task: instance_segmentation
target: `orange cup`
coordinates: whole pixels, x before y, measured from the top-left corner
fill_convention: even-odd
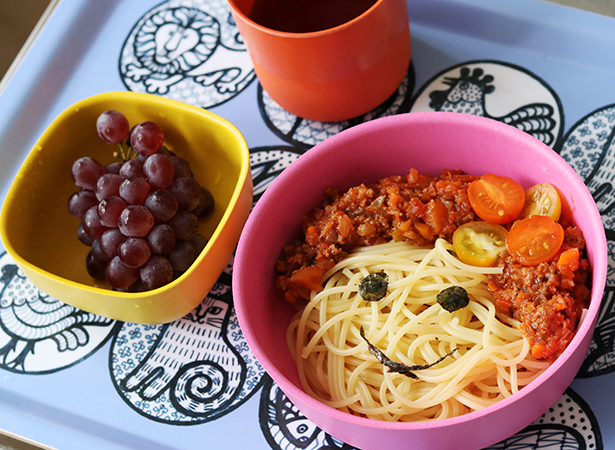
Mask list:
[[[411,55],[411,43],[406,0],[377,0],[367,11],[340,25],[320,31],[308,32],[290,32],[271,29],[257,23],[249,17],[254,0],[228,0],[233,17],[243,38],[255,68],[255,72],[264,90],[284,109],[300,117],[320,121],[341,121],[361,115],[379,106],[395,91],[402,81],[408,69]]]

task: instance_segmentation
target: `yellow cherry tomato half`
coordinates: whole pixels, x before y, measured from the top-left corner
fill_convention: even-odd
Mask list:
[[[486,222],[470,222],[464,224],[457,228],[453,235],[453,246],[458,258],[463,262],[470,265],[484,267],[488,267],[494,264],[499,256],[506,248],[506,242],[507,230],[499,225]]]
[[[550,216],[556,223],[559,219],[561,214],[562,205],[560,197],[554,186],[548,183],[541,183],[528,188],[525,192],[525,205],[519,216],[520,219],[528,217],[532,215],[537,215]]]
[[[550,216],[533,215],[526,218],[515,221],[507,235],[506,242],[506,246],[509,253],[520,263],[525,266],[535,266],[543,262],[547,262],[557,255],[563,242],[564,236],[564,231],[561,225],[553,220]]]
[[[522,186],[511,178],[492,174],[485,174],[470,184],[468,188],[468,197],[471,205],[475,213],[482,219],[490,223],[499,224],[503,224],[516,220],[525,205],[525,192]]]

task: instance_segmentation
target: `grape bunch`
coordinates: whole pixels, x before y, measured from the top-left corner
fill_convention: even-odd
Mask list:
[[[207,242],[206,238],[198,233],[199,220],[211,215],[214,208],[214,199],[211,193],[194,178],[189,162],[164,146],[164,131],[153,121],[140,122],[131,129],[127,119],[120,111],[110,110],[99,115],[96,124],[98,134],[104,142],[120,147],[116,154],[121,160],[104,166],[91,157],[83,157],[74,162],[72,169],[72,179],[80,189],[73,193],[68,200],[69,213],[81,220],[77,233],[79,240],[91,248],[86,259],[86,269],[93,278],[107,281],[114,290],[136,292],[154,289],[167,284],[190,267]]]

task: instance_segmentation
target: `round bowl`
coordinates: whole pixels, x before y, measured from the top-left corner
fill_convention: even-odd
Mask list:
[[[152,95],[129,92],[108,92],[85,99],[69,107],[52,122],[39,139],[20,169],[4,202],[0,219],[0,232],[3,245],[29,279],[41,290],[54,297],[81,309],[122,321],[141,323],[165,323],[181,318],[201,303],[224,269],[235,248],[252,203],[252,182],[247,144],[236,127],[224,119],[205,110],[180,102]],[[67,204],[69,196],[78,189],[71,178],[71,167],[78,158],[89,156],[105,165],[118,160],[112,154],[118,148],[101,141],[96,130],[96,119],[104,110],[115,109],[124,113],[131,125],[148,120],[154,121],[164,129],[166,146],[189,161],[196,179],[213,194],[216,203],[213,215],[200,221],[199,232],[209,240],[206,246],[188,270],[169,284],[150,291],[137,293],[119,292],[96,286],[95,280],[87,274],[85,263],[89,248],[79,241],[77,235],[79,220],[68,213]]]
[[[581,179],[567,163],[550,148],[522,131],[493,120],[472,115],[438,112],[417,112],[374,120],[344,131],[313,147],[289,166],[270,186],[255,206],[241,235],[234,263],[233,289],[236,309],[241,328],[250,347],[267,372],[296,406],[315,424],[338,439],[364,450],[381,449],[384,441],[389,448],[436,449],[479,449],[507,438],[531,423],[556,402],[574,378],[586,355],[591,339],[604,289],[607,269],[607,252],[604,228],[594,200]],[[327,406],[306,394],[301,386],[294,361],[286,347],[285,332],[296,309],[276,296],[274,265],[283,246],[301,237],[301,218],[312,208],[325,200],[324,191],[328,186],[342,189],[397,174],[407,174],[411,168],[434,175],[445,169],[459,169],[471,174],[493,173],[510,176],[526,188],[536,183],[549,182],[559,189],[564,204],[563,213],[583,231],[587,245],[587,255],[592,267],[592,293],[590,307],[573,340],[560,357],[534,381],[517,393],[489,407],[454,418],[418,423],[393,423],[357,417]]]

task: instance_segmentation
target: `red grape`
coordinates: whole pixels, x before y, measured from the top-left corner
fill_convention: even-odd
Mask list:
[[[158,152],[158,153],[171,157],[177,155],[172,151],[170,150],[163,144]]]
[[[124,264],[118,256],[115,256],[107,265],[105,273],[105,277],[111,286],[116,289],[126,289],[135,283],[139,278],[139,269],[135,268],[131,268]]]
[[[88,236],[95,239],[99,239],[107,228],[100,222],[100,218],[98,214],[98,206],[93,206],[85,213],[82,221],[83,229]]]
[[[174,247],[176,240],[175,232],[168,224],[159,224],[154,226],[147,236],[147,241],[153,253],[163,254],[169,252]]]
[[[150,192],[143,204],[151,211],[156,223],[164,223],[174,216],[178,208],[178,203],[176,197],[171,192],[164,190],[155,190],[157,191]]]
[[[91,250],[86,257],[86,269],[91,277],[95,279],[101,280],[105,280],[105,273],[107,262],[97,259]]]
[[[168,189],[172,182],[173,182],[174,168],[173,164],[168,156],[158,153],[148,156],[143,165],[143,171],[152,189]]]
[[[198,232],[198,219],[196,215],[185,211],[178,211],[173,218],[170,219],[167,223],[174,231],[177,239],[184,240],[189,240]]]
[[[106,169],[97,161],[90,157],[83,157],[75,161],[72,167],[71,173],[73,180],[77,186],[93,191],[96,191],[96,183],[101,176],[107,173]]]
[[[200,184],[194,178],[179,178],[174,180],[169,190],[175,195],[178,201],[178,208],[189,212],[193,210],[198,206],[202,193]]]
[[[96,122],[97,131],[102,140],[110,144],[116,144],[127,139],[130,129],[127,118],[121,113],[115,110],[109,110],[100,114]]]
[[[135,205],[142,205],[150,191],[150,186],[146,179],[143,177],[135,175],[123,181],[119,188],[119,194],[128,204]]]
[[[197,255],[200,254],[205,247],[208,241],[204,236],[200,234],[196,234],[191,240],[190,238],[190,243],[192,244],[196,251]]]
[[[204,218],[210,215],[214,211],[215,205],[214,197],[208,189],[204,187],[201,187],[202,193],[198,204],[193,211],[193,212],[199,219]]]
[[[111,163],[106,166],[105,167],[105,168],[108,173],[119,174],[119,172],[123,164],[121,162],[117,161],[112,163]]]
[[[151,290],[165,285],[169,283],[173,280],[173,268],[168,259],[160,255],[153,255],[148,261],[140,270],[140,278],[145,288]]]
[[[119,174],[121,176],[124,178],[129,178],[132,176],[136,175],[144,177],[143,166],[145,160],[138,158],[134,158],[125,162],[120,169]]]
[[[118,254],[123,263],[132,268],[137,268],[143,266],[148,260],[150,258],[151,252],[150,248],[146,240],[141,238],[131,238],[133,237],[127,239],[120,245]]]
[[[98,205],[98,200],[94,192],[86,189],[82,189],[72,194],[68,201],[68,210],[71,215],[80,219],[82,219],[86,212],[92,207]]]
[[[128,205],[122,198],[115,196],[111,196],[101,201],[98,205],[98,214],[101,224],[107,227],[114,228],[118,228],[118,221],[121,213]]]
[[[163,144],[164,140],[164,134],[161,128],[156,123],[149,121],[138,123],[130,133],[130,142],[133,150],[140,155],[145,156],[149,156],[159,151]]]
[[[97,239],[92,243],[91,252],[93,256],[93,257],[102,262],[107,263],[111,260],[110,259],[105,253],[102,249],[101,243],[101,239]]]
[[[170,159],[174,166],[174,179],[181,178],[189,178],[193,176],[190,166],[188,161],[181,157],[176,156],[172,156]]]
[[[124,181],[122,177],[116,174],[106,173],[98,179],[96,187],[96,196],[99,201],[103,200],[108,197],[113,196],[119,196],[119,188],[123,181]]]
[[[83,228],[83,223],[80,223],[78,227],[77,235],[79,240],[85,245],[91,247],[95,239],[91,237],[87,234]]]
[[[100,240],[100,248],[105,255],[110,259],[116,256],[120,253],[118,252],[120,245],[128,238],[122,234],[118,228],[114,228],[104,232]]]
[[[121,212],[118,223],[118,227],[123,234],[129,237],[146,237],[154,225],[154,219],[149,209],[142,205],[130,205]]]
[[[173,249],[165,254],[165,255],[171,264],[174,270],[182,272],[186,271],[194,261],[198,255],[193,245],[189,241],[177,240]]]

